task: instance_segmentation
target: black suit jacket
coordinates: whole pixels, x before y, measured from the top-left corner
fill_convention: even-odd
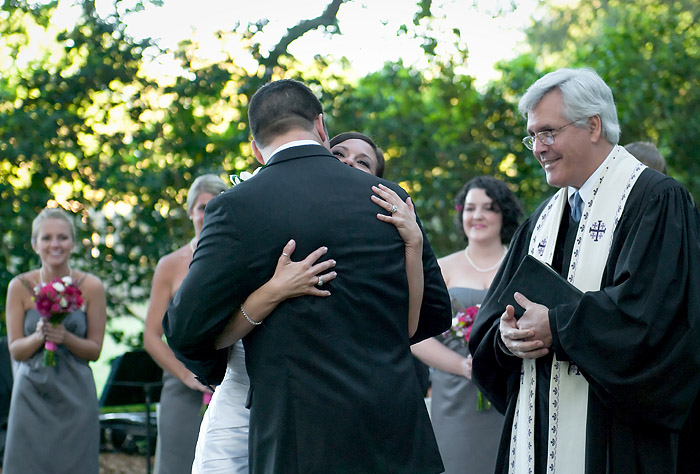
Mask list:
[[[251,382],[250,460],[252,473],[372,472],[430,473],[443,470],[413,365],[409,344],[440,333],[451,325],[450,300],[428,240],[424,237],[425,290],[418,332],[411,342],[407,334],[408,294],[405,271],[404,244],[395,227],[376,218],[381,209],[370,200],[372,184],[385,183],[405,199],[408,195],[397,185],[346,166],[321,146],[303,145],[278,152],[256,176],[208,202],[202,233],[189,272],[167,311],[163,323],[168,342],[181,360],[208,384],[220,381],[226,362],[226,351],[215,351],[213,340],[246,297],[272,277],[282,247],[293,237],[298,244],[292,259],[299,260],[324,244],[330,251],[323,257],[335,259],[338,278],[323,286],[332,292],[328,298],[305,296],[285,301],[244,339],[246,362]]]

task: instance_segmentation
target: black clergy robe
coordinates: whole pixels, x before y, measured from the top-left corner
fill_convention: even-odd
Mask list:
[[[599,291],[587,292],[578,303],[550,308],[549,317],[557,359],[575,363],[589,384],[586,444],[586,474],[670,473],[700,473],[700,400],[700,217],[688,192],[674,180],[649,169],[642,173],[631,191],[615,233]],[[516,232],[505,261],[495,278],[475,321],[469,344],[473,358],[473,377],[477,384],[496,408],[506,415],[496,469],[497,474],[508,472],[511,431],[519,387],[521,360],[505,352],[500,342],[499,320],[505,309],[497,300],[526,254],[534,226],[546,202]],[[549,381],[552,352],[538,361],[535,432],[536,453],[535,472],[546,473]],[[566,211],[560,227],[552,266],[565,277],[576,232]]]

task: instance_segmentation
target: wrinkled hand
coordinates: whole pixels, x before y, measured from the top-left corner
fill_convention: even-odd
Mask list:
[[[533,339],[542,341],[545,348],[552,347],[552,337],[548,313],[549,309],[545,306],[531,301],[523,295],[516,292],[514,296],[517,303],[525,309],[523,316],[518,320],[517,324],[520,329],[528,330],[532,330],[534,333]]]
[[[377,214],[377,218],[382,221],[390,223],[394,225],[407,246],[423,247],[423,236],[416,220],[415,208],[410,197],[403,202],[393,190],[382,184],[377,186],[372,186],[372,191],[377,194],[371,196],[372,201],[390,214]],[[393,213],[391,213],[392,206],[396,206],[397,210]]]
[[[329,250],[325,247],[321,247],[310,254],[301,261],[295,262],[290,259],[296,246],[295,240],[290,240],[284,248],[282,254],[279,258],[275,271],[270,283],[276,287],[279,292],[279,296],[285,299],[304,295],[329,296],[330,292],[317,286],[320,276],[324,285],[336,278],[337,274],[335,271],[326,272],[335,266],[335,260],[329,260],[316,264],[315,262]]]
[[[44,341],[52,342],[58,345],[63,344],[67,332],[63,324],[59,324],[55,326],[48,322],[40,321],[44,324],[41,324],[41,332],[44,338]],[[39,327],[39,324],[36,326]]]
[[[501,338],[507,349],[515,356],[524,359],[535,359],[545,355],[549,352],[542,340],[535,339],[535,332],[531,329],[521,329],[514,315],[515,313],[512,305],[508,305],[505,312],[502,314],[499,327]]]

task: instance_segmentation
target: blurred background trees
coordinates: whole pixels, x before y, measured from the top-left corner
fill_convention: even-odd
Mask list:
[[[694,1],[582,1],[562,7],[557,1],[541,0],[539,13],[529,29],[526,53],[498,64],[499,78],[479,88],[462,66],[469,61],[468,48],[457,29],[453,33],[453,54],[438,54],[439,40],[430,33],[435,4],[427,0],[405,2],[415,10],[414,22],[396,32],[421,38],[427,66],[406,65],[399,57],[365,76],[352,79],[348,62],[319,54],[312,64],[300,64],[289,51],[288,45],[311,30],[322,29],[329,35],[343,34],[336,14],[349,0],[332,0],[317,18],[290,20],[289,30],[270,51],[262,49],[257,34],[266,27],[265,21],[235,27],[218,35],[222,53],[215,59],[203,59],[194,40],[182,42],[176,51],[162,51],[154,41],[129,37],[124,18],[145,6],[139,2],[115,1],[111,12],[97,12],[94,0],[76,0],[74,22],[60,22],[65,2],[5,0],[0,10],[0,226],[3,251],[0,269],[0,294],[3,300],[11,277],[39,263],[30,246],[31,220],[45,205],[66,207],[80,216],[78,252],[87,269],[102,278],[108,290],[110,315],[139,315],[138,305],[146,302],[156,261],[192,237],[192,227],[183,208],[187,189],[193,178],[208,171],[226,176],[256,167],[250,148],[246,116],[249,97],[269,79],[294,78],[308,83],[324,102],[330,134],[355,129],[371,135],[388,156],[386,177],[403,185],[411,193],[438,256],[462,247],[453,229],[454,195],[467,180],[479,174],[492,174],[507,180],[530,211],[553,190],[546,185],[535,158],[521,144],[526,125],[516,108],[519,97],[538,76],[560,67],[592,67],[607,81],[615,94],[622,127],[621,144],[639,140],[654,141],[668,161],[670,173],[700,199],[700,165],[693,155],[700,142],[700,9]],[[246,66],[225,47],[231,41],[245,46],[257,67]],[[159,58],[169,54],[176,58],[179,70],[165,74],[158,71]],[[117,340],[124,336],[115,328],[109,329]],[[139,346],[138,336],[126,343]]]

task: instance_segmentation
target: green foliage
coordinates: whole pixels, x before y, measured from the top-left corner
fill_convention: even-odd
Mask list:
[[[104,207],[107,202],[121,200],[126,171],[124,164],[130,158],[129,133],[111,130],[114,114],[136,119],[141,110],[138,98],[129,93],[130,88],[141,89],[145,84],[138,76],[144,44],[128,41],[121,23],[97,19],[92,2],[85,2],[82,15],[72,31],[61,31],[52,26],[50,19],[54,12],[55,3],[29,7],[22,2],[7,2],[0,11],[8,20],[0,24],[0,35],[4,47],[9,48],[15,61],[3,65],[1,90],[4,99],[0,109],[0,149],[2,156],[0,175],[0,198],[3,202],[0,218],[7,228],[2,231],[4,249],[0,291],[4,295],[11,276],[37,265],[30,246],[31,220],[43,206],[61,204],[79,215],[80,260],[86,262],[84,268],[108,280],[110,276],[136,286],[143,283],[129,271],[135,264],[126,253],[109,247],[104,238],[92,239],[101,217],[87,211]],[[137,232],[123,232],[121,241],[135,246],[146,237]],[[123,305],[125,293],[113,288],[109,298],[113,309]],[[119,225],[104,218],[104,229]],[[32,56],[32,51],[40,51],[41,55]],[[46,39],[48,47],[39,43]]]
[[[439,255],[444,255],[463,245],[454,228],[454,197],[462,186],[473,177],[484,174],[497,176],[505,180],[523,201],[526,208],[532,210],[551,190],[543,179],[539,164],[521,142],[525,132],[525,121],[517,111],[517,100],[527,86],[539,77],[531,56],[524,56],[498,66],[504,79],[490,84],[484,91],[477,91],[472,78],[459,73],[455,63],[434,59],[428,70],[419,70],[400,63],[387,63],[383,69],[359,80],[356,86],[346,86],[330,94],[333,115],[329,121],[331,135],[344,130],[356,130],[370,135],[384,151],[387,161],[385,177],[401,183],[412,196],[432,244]],[[457,64],[468,59],[464,57],[455,59]]]
[[[38,265],[30,245],[31,221],[42,207],[59,205],[79,214],[78,266],[99,276],[108,290],[109,315],[132,315],[132,306],[148,297],[152,273],[159,258],[187,241],[194,232],[183,208],[186,190],[194,176],[207,172],[223,173],[222,163],[230,165],[239,155],[239,146],[247,140],[247,132],[234,128],[217,131],[229,125],[219,110],[230,94],[223,90],[237,76],[218,65],[197,69],[185,62],[182,69],[193,74],[178,76],[171,87],[163,87],[143,74],[144,51],[152,45],[127,37],[124,24],[117,17],[101,18],[95,14],[93,2],[85,1],[79,21],[67,31],[59,31],[46,21],[42,32],[48,39],[43,55],[21,67],[13,64],[1,75],[7,78],[1,88],[4,100],[0,108],[0,149],[3,155],[0,170],[0,197],[5,203],[2,208],[4,259],[0,289],[3,297],[11,277]],[[28,32],[54,13],[54,4],[30,8],[6,4],[2,11],[10,20],[0,25],[2,41],[14,49],[15,57],[21,58],[32,42]],[[116,340],[124,336],[114,332]]]
[[[621,144],[637,141],[655,142],[669,165],[669,173],[683,183],[696,197],[700,199],[700,164],[695,157],[696,148],[700,140],[700,78],[700,11],[696,2],[691,0],[662,2],[650,0],[623,1],[610,0],[593,2],[582,1],[574,7],[547,8],[550,15],[530,30],[530,42],[539,56],[549,58],[545,63],[555,66],[590,67],[597,71],[611,87],[616,100],[622,133]]]
[[[700,198],[700,165],[693,157],[693,146],[700,141],[700,78],[700,30],[696,2],[689,0],[668,2],[600,0],[560,8],[542,0],[545,15],[528,30],[532,52],[497,65],[502,77],[479,90],[461,67],[470,60],[458,29],[454,29],[452,56],[441,56],[430,25],[438,4],[424,0],[413,1],[414,21],[396,33],[421,39],[428,67],[407,66],[398,59],[354,82],[343,75],[347,62],[319,56],[313,65],[299,65],[287,50],[292,41],[315,28],[340,35],[337,13],[347,0],[330,0],[320,17],[297,22],[271,51],[263,51],[257,39],[267,22],[236,26],[219,36],[220,41],[243,44],[259,68],[246,71],[233,56],[206,62],[197,57],[195,42],[183,42],[175,53],[180,69],[167,77],[150,76],[151,56],[161,54],[149,41],[137,41],[127,36],[122,15],[129,13],[119,1],[108,18],[96,15],[93,0],[79,1],[82,12],[76,24],[63,31],[52,20],[58,2],[38,3],[10,0],[0,7],[0,46],[10,57],[0,61],[0,214],[3,253],[0,268],[0,294],[4,296],[11,277],[38,264],[29,242],[31,219],[46,205],[67,207],[79,216],[78,266],[99,276],[108,290],[110,316],[131,314],[134,306],[148,299],[153,270],[159,258],[186,242],[194,233],[183,207],[187,188],[195,176],[211,171],[222,176],[257,167],[250,149],[246,117],[248,100],[262,83],[287,76],[307,82],[323,101],[330,133],[356,129],[373,137],[387,155],[386,177],[403,185],[410,192],[437,254],[444,255],[462,246],[453,227],[455,194],[467,180],[484,173],[504,178],[530,211],[553,190],[546,183],[536,159],[521,143],[526,123],[517,111],[517,101],[529,85],[546,71],[563,66],[591,66],[610,84],[617,100],[624,142],[654,140],[668,160],[671,172]],[[487,5],[496,14],[514,8],[515,1],[504,0]],[[111,328],[113,337],[136,346],[142,342]],[[472,6],[481,9],[486,2],[473,1]]]
[[[96,14],[93,0],[82,0],[79,20],[65,31],[52,26],[57,2],[32,6],[21,2],[6,2],[0,10],[0,45],[11,52],[14,61],[0,64],[0,189],[4,261],[0,272],[0,294],[5,295],[10,278],[39,264],[30,246],[31,221],[45,205],[65,207],[79,215],[78,255],[74,260],[76,265],[101,277],[107,289],[109,316],[134,315],[132,308],[148,298],[153,271],[159,258],[187,242],[194,232],[184,209],[185,194],[194,177],[210,171],[222,176],[253,167],[254,159],[248,145],[249,134],[245,120],[248,99],[260,85],[284,73],[293,61],[286,48],[295,37],[320,26],[333,32],[337,10],[345,0],[332,0],[319,18],[301,21],[267,57],[258,56],[262,68],[249,74],[232,59],[205,64],[195,56],[196,44],[183,43],[177,53],[181,70],[170,78],[149,78],[147,53],[156,51],[148,41],[136,41],[126,35],[118,1],[115,12],[104,18]],[[220,36],[232,35],[248,45],[255,56],[260,50],[253,42],[254,25],[244,32],[225,32]],[[113,327],[108,329],[115,340],[136,346],[143,344],[139,336],[129,337]],[[40,51],[39,55],[22,62],[29,51]],[[45,41],[34,45],[35,34]]]

